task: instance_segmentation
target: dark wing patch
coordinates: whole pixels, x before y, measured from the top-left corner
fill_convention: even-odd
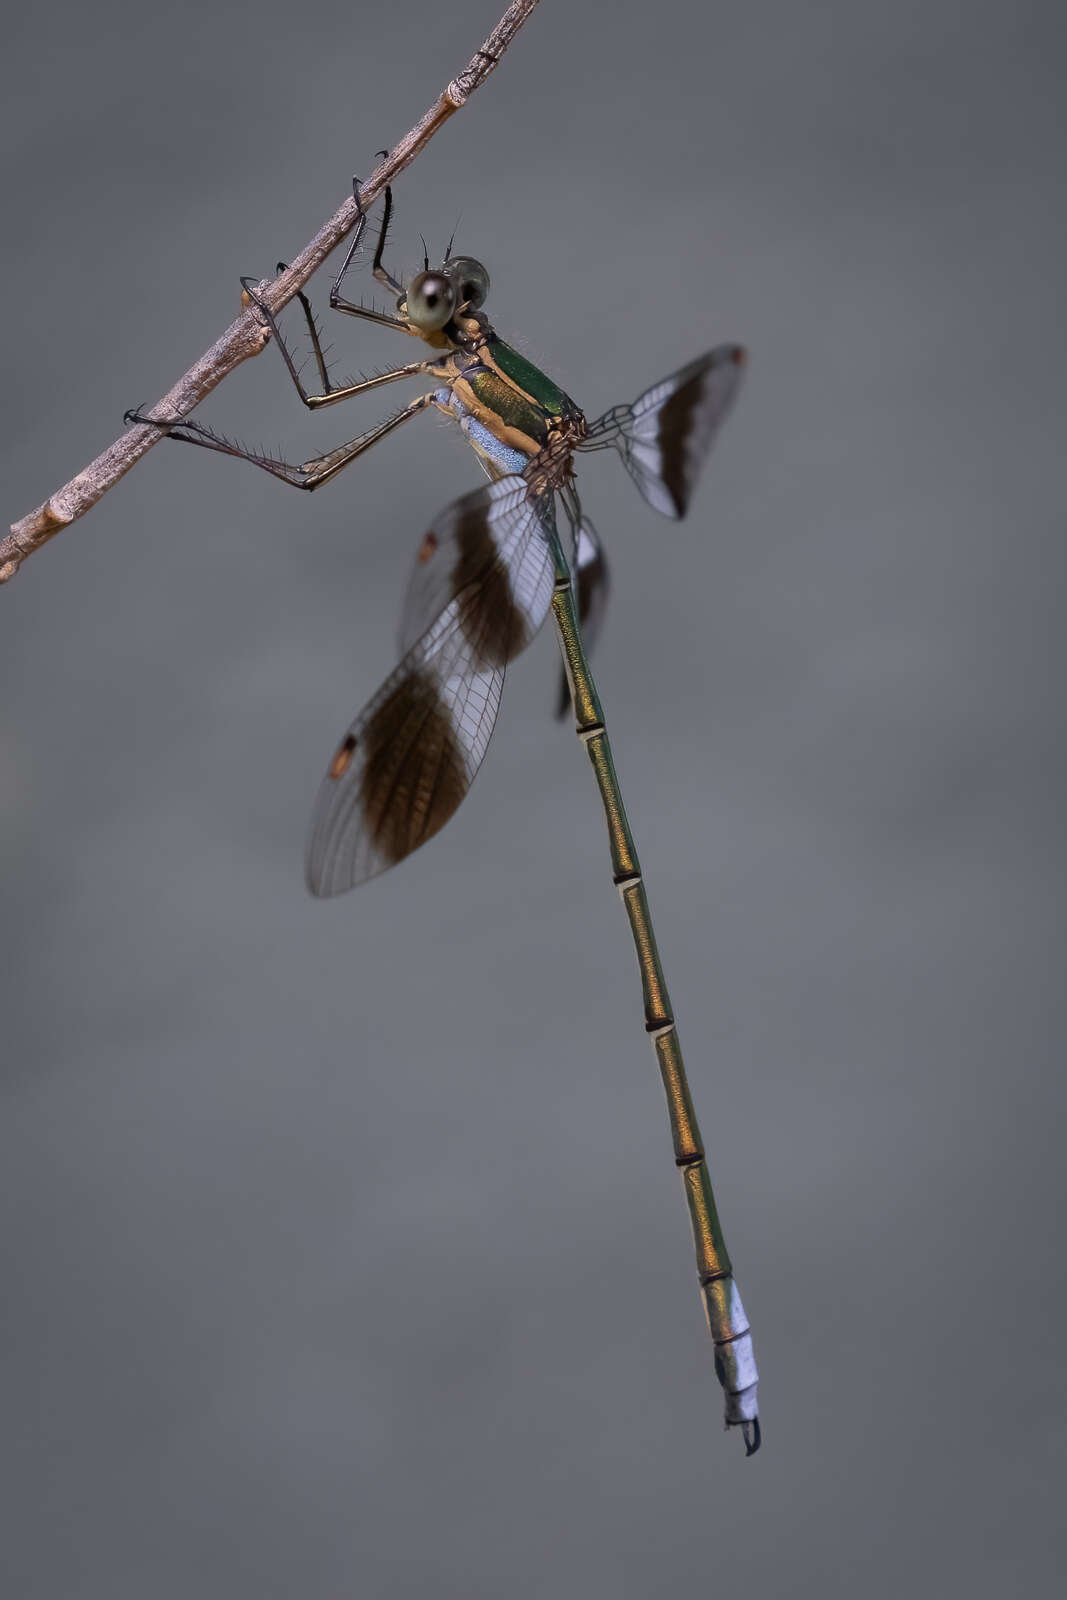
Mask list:
[[[542,622],[551,598],[551,581],[546,591],[540,567],[533,575],[524,560],[532,527],[541,526],[543,538],[550,539],[555,528],[551,495],[531,499],[528,485],[522,478],[509,474],[458,500],[441,513],[419,547],[402,608],[399,643],[404,654],[456,596],[473,585],[480,591],[467,619],[477,632],[484,659],[502,666],[527,646]]]
[[[630,474],[646,501],[663,514],[676,519],[685,515],[699,472],[736,394],[746,357],[741,345],[723,345],[707,353],[645,391],[632,405],[613,408],[591,425],[578,449],[598,449],[610,444],[618,449]]]
[[[452,534],[456,556],[450,576],[452,591],[458,594],[472,584],[480,584],[479,605],[469,618],[472,627],[483,632],[483,646],[486,659],[494,665],[506,665],[513,644],[519,648],[524,633],[522,612],[513,593],[510,568],[498,552],[491,520],[492,504],[487,505],[485,491],[479,491],[462,503]]]
[[[439,696],[434,673],[415,670],[401,680],[368,720],[362,737],[363,765],[360,787],[360,804],[369,842],[386,866],[395,864],[438,831],[457,809],[470,785],[464,751],[456,736],[449,710]]]
[[[543,620],[551,600],[554,571],[552,504],[529,500],[523,483],[521,497],[511,496],[496,517],[496,556],[458,593],[448,599],[348,731],[332,759],[316,802],[307,854],[307,881],[312,894],[325,897],[341,893],[393,866],[438,832],[459,806],[484,758],[499,706],[506,664]],[[496,587],[501,549],[506,547],[512,593],[525,599],[513,608],[517,637],[507,637],[488,599]],[[444,512],[435,526],[452,528],[463,500]]]

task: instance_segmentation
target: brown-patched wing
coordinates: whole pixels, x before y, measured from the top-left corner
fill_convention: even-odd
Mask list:
[[[430,555],[453,551],[451,562],[442,561],[431,585],[414,579],[405,613],[412,628],[430,614],[396,669],[350,727],[331,760],[316,803],[307,853],[307,884],[314,895],[326,897],[342,893],[394,865],[435,834],[459,807],[484,757],[499,706],[506,665],[533,637],[550,606],[554,575],[551,539],[552,502],[530,501],[524,481],[508,477],[454,503],[436,519],[433,536],[442,542]]]
[[[674,519],[684,517],[699,472],[735,396],[745,362],[745,350],[739,345],[722,345],[710,351],[645,391],[632,405],[615,407],[590,426],[579,449],[598,449],[610,444],[618,449],[629,472],[646,501],[663,514]]]
[[[511,660],[529,644],[543,622],[551,596],[551,582],[546,597],[541,563],[527,560],[532,516],[547,546],[555,531],[553,495],[531,498],[525,481],[509,474],[457,500],[440,512],[418,546],[403,604],[399,632],[399,647],[402,654],[411,648],[455,595],[472,582],[480,583],[484,592],[480,603],[487,616],[486,648],[496,659]]]

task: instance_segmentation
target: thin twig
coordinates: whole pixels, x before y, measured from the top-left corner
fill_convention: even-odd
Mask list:
[[[25,558],[93,506],[164,434],[157,428],[141,424],[128,429],[105,451],[31,513],[11,525],[10,534],[0,542],[0,584],[12,579]],[[527,19],[539,0],[514,0],[465,69],[453,79],[414,127],[400,140],[360,190],[360,204],[365,211],[389,183],[409,165],[447,119],[464,104],[495,67],[515,34]],[[184,416],[244,360],[262,351],[270,335],[254,309],[247,308],[152,409],[162,416]],[[281,277],[259,287],[260,296],[275,313],[287,304],[352,228],[359,214],[353,198],[348,198],[298,255]]]

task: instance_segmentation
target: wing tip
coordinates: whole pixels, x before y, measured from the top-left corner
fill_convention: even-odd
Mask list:
[[[311,897],[320,900],[332,898],[338,891],[325,881],[314,864],[309,859],[305,864],[304,880],[306,889]]]

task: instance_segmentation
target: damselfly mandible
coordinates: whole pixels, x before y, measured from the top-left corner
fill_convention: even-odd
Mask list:
[[[666,1091],[676,1163],[681,1171],[693,1229],[700,1287],[725,1398],[725,1424],[741,1426],[748,1455],[760,1447],[756,1370],[749,1328],[723,1238],[637,857],[587,656],[607,602],[608,573],[601,541],[579,502],[574,473],[575,453],[615,448],[645,500],[669,518],[685,516],[697,475],[737,390],[745,355],[738,345],[721,345],[590,424],[565,392],[496,335],[483,309],[490,279],[479,261],[447,252],[439,268],[425,267],[405,286],[382,264],[393,200],[386,188],[381,229],[373,260],[374,277],[396,297],[395,314],[353,304],[341,292],[367,223],[363,212],[330,296],[330,307],[422,339],[432,356],[341,387],[332,387],[310,302],[300,296],[322,389],[308,393],[273,315],[246,279],[245,290],[268,324],[303,403],[314,411],[407,377],[431,380],[435,386],[376,427],[299,467],[242,449],[198,422],[127,413],[127,420],[164,427],[170,437],[246,459],[297,488],[312,490],[327,482],[384,436],[431,406],[458,422],[492,482],[443,509],[419,543],[400,624],[400,662],[349,728],[330,760],[315,807],[307,855],[307,882],[316,896],[338,895],[394,865],[432,837],[457,810],[482,762],[497,715],[507,664],[526,648],[552,609],[563,659],[560,711],[570,702],[598,784],[607,822],[613,875],[628,916],[640,968],[646,1030],[652,1039]],[[566,538],[557,530],[556,505],[563,509]]]

